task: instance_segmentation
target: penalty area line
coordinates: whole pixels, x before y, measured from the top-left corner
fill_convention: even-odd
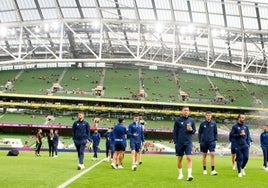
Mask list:
[[[101,160],[100,161],[93,165],[88,168],[85,169],[80,173],[69,179],[65,182],[57,187],[58,188],[64,188],[69,185],[76,180],[85,174],[93,169],[105,160],[105,158]]]

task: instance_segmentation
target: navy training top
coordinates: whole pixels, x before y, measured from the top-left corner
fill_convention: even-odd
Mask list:
[[[251,140],[252,142],[250,135],[248,127],[244,124],[236,123],[238,124],[233,125],[233,126],[230,133],[230,137],[232,140],[235,147],[239,147],[248,146],[249,148],[250,144]],[[245,135],[244,136],[240,135],[243,130],[245,131]]]
[[[262,149],[264,147],[268,147],[268,132],[262,132],[260,136],[260,142]]]
[[[99,145],[101,138],[100,133],[97,132],[96,134],[95,131],[92,135],[91,140],[92,138],[93,146],[99,146]]]
[[[218,134],[217,130],[217,126],[215,122],[213,121],[207,122],[209,121],[205,121],[201,123],[199,127],[198,134],[199,143],[204,142],[208,142],[217,141]]]
[[[174,145],[175,144],[188,144],[192,143],[192,135],[195,134],[196,130],[195,123],[194,119],[190,117],[182,117],[184,116],[177,118],[174,123],[173,136]],[[192,131],[188,131],[187,128],[187,124],[191,125],[192,127]]]
[[[144,142],[144,133],[142,125],[139,123],[134,122],[130,124],[129,123],[128,131],[128,135],[130,139],[130,143],[139,143]],[[137,134],[137,136],[133,135],[136,134]]]
[[[126,140],[127,131],[126,127],[122,124],[118,123],[120,124],[117,124],[114,128],[112,132],[113,137],[113,141],[118,142],[125,142]]]
[[[74,141],[78,141],[79,143],[79,141],[90,140],[90,127],[87,121],[84,120],[80,121],[78,120],[74,122],[72,128],[72,136]]]

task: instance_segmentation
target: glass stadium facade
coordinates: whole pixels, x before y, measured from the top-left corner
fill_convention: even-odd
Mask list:
[[[233,0],[33,0],[1,0],[0,17],[0,70],[34,68],[79,66],[92,67],[101,67],[112,66],[116,63],[123,64],[128,64],[156,69],[164,67],[180,69],[199,74],[214,74],[218,76],[241,80],[253,79],[253,82],[268,85],[268,65],[267,61],[268,27],[268,3],[264,0],[253,1]]]

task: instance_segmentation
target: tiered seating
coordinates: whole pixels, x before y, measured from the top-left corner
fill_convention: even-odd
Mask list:
[[[144,85],[145,95],[145,99],[149,101],[153,101],[172,102],[178,102],[179,98],[178,94],[179,94],[178,86],[176,83],[173,73],[171,72],[159,70],[156,71],[152,70],[142,70],[142,77]]]

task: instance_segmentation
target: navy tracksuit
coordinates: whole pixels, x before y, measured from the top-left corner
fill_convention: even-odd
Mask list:
[[[113,158],[114,150],[113,137],[112,132],[106,132],[104,135],[104,136],[106,139],[106,157],[108,157],[109,153],[109,149],[111,152],[111,158]]]
[[[267,167],[268,153],[268,132],[264,131],[266,132],[262,132],[260,136],[260,142],[263,153],[263,166],[266,167]]]
[[[239,173],[240,173],[242,168],[243,170],[248,161],[249,157],[249,150],[251,139],[248,127],[244,124],[236,123],[232,128],[231,133],[230,131],[230,136],[232,139],[236,153],[237,168],[238,172]],[[245,135],[243,136],[240,135],[242,131],[245,131]]]
[[[184,117],[182,116],[175,120],[174,124],[173,135],[173,140],[175,145],[176,155],[179,156],[183,156],[184,153],[186,153],[186,155],[190,155],[192,151],[192,135],[195,134],[196,131],[195,122],[191,117]],[[191,125],[192,129],[192,131],[188,131],[187,129],[187,125]]]
[[[209,121],[205,121],[200,124],[198,132],[198,137],[200,145],[201,150],[203,153],[207,153],[208,149],[211,152],[215,152],[216,143],[218,134],[217,130],[217,126],[215,122],[213,121],[207,122]]]
[[[87,121],[83,120],[84,121],[80,121],[78,120],[74,122],[72,128],[72,133],[73,139],[77,152],[78,156],[79,164],[83,164],[84,158],[84,153],[85,147],[87,143],[90,139],[90,127]]]
[[[93,151],[94,153],[93,158],[97,158],[97,154],[99,146],[99,145],[101,138],[100,133],[96,132],[94,132],[91,138],[93,143]]]

